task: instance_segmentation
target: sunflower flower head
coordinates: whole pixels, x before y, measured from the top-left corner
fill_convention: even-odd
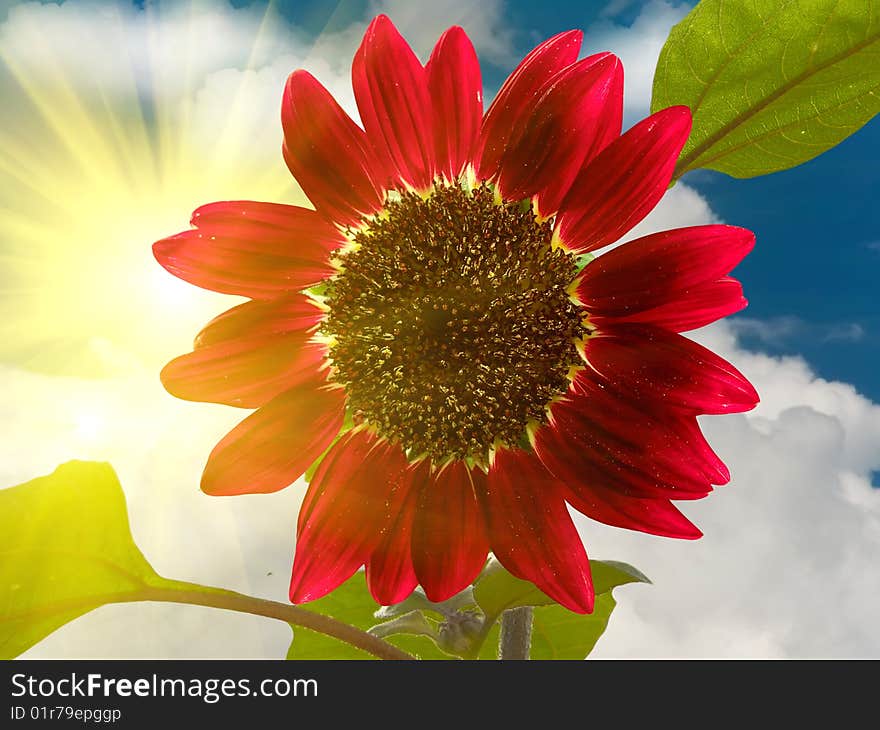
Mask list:
[[[585,255],[616,243],[655,206],[670,183],[676,159],[691,129],[687,107],[663,109],[621,134],[623,81],[620,61],[608,52],[578,60],[581,33],[564,32],[539,45],[513,71],[484,115],[480,69],[473,47],[461,27],[444,32],[424,67],[385,15],[372,21],[352,63],[352,82],[363,127],[352,120],[317,80],[303,69],[291,73],[282,96],[283,158],[315,209],[247,201],[214,202],[195,211],[191,229],[153,244],[156,257],[168,271],[199,286],[252,299],[212,320],[196,337],[194,351],[170,362],[161,373],[164,386],[177,397],[256,409],[215,446],[203,473],[202,490],[219,495],[278,491],[314,467],[299,519],[290,594],[293,603],[319,599],[365,565],[370,589],[379,604],[399,603],[420,584],[431,601],[444,601],[474,581],[491,550],[505,567],[575,612],[594,607],[589,561],[567,506],[599,522],[663,536],[693,539],[701,534],[671,503],[703,497],[730,475],[701,434],[696,416],[750,410],[758,401],[753,387],[732,365],[680,334],[745,307],[740,284],[727,275],[754,245],[750,231],[718,224],[656,233],[618,246],[584,266]]]

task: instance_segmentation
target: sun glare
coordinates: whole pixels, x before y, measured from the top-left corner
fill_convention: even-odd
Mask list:
[[[211,200],[245,198],[303,203],[279,156],[269,167],[248,153],[254,138],[245,134],[241,115],[255,113],[241,94],[248,77],[243,72],[211,139],[196,124],[200,83],[182,69],[174,92],[139,77],[143,63],[115,74],[111,91],[65,66],[48,40],[35,33],[25,40],[32,51],[30,63],[0,49],[5,73],[0,81],[4,103],[0,115],[0,260],[5,276],[0,302],[5,315],[0,326],[0,359],[36,370],[84,376],[112,374],[122,359],[105,356],[109,352],[124,352],[144,367],[155,368],[191,343],[192,329],[236,302],[180,282],[159,267],[150,253],[152,241],[187,228],[191,210]],[[274,121],[282,89],[278,88],[278,102],[266,112]],[[93,433],[95,424],[86,418],[84,432]]]
[[[95,441],[101,437],[106,427],[106,421],[102,414],[95,412],[84,411],[74,415],[74,435],[80,439],[89,442]]]

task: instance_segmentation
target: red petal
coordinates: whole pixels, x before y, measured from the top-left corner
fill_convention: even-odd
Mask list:
[[[604,329],[618,323],[640,323],[652,325],[676,332],[681,332],[699,328],[741,310],[747,306],[747,301],[743,296],[741,283],[729,277],[723,277],[717,280],[697,285],[680,294],[677,299],[653,308],[620,317],[590,316],[590,322],[600,329]]]
[[[620,135],[623,110],[623,71],[619,59],[609,52],[592,56],[573,64],[556,75],[539,101],[522,135],[509,145],[502,160],[498,184],[503,196],[510,199],[525,199],[537,194],[539,213],[546,217],[556,212],[561,202],[581,168]]]
[[[581,392],[571,391],[565,401],[555,404],[552,409],[552,424],[538,430],[535,439],[535,450],[547,468],[558,478],[573,488],[598,482],[610,489],[628,496],[651,498],[699,499],[711,491],[711,483],[701,462],[695,460],[694,449],[680,434],[682,430],[651,416],[649,412],[612,395],[581,377],[578,384]]]
[[[695,417],[681,416],[675,416],[670,419],[673,428],[678,432],[680,436],[688,442],[706,477],[714,484],[727,484],[730,480],[730,473],[727,467],[714,451],[706,440]]]
[[[304,251],[310,255],[333,250],[344,243],[345,239],[336,227],[312,210],[300,207],[273,203],[249,201],[221,201],[200,206],[192,213],[191,224],[200,229],[219,231],[230,229],[234,231],[243,230],[262,231],[266,237],[274,239],[284,238],[289,248],[300,254]]]
[[[204,206],[193,212],[192,223],[199,227],[158,241],[153,246],[154,256],[163,267],[176,276],[206,289],[258,299],[267,299],[316,284],[334,273],[328,255],[344,241],[337,230],[314,211],[298,207],[241,201],[231,201]]]
[[[679,335],[655,327],[638,325],[622,325],[590,337],[585,344],[585,358],[588,364],[611,389],[634,401],[693,414],[718,414],[751,410],[760,400],[754,388],[734,366],[700,345]]]
[[[160,379],[167,391],[176,397],[186,400],[219,403],[246,408],[257,408],[267,403],[276,396],[316,375],[327,353],[326,346],[310,342],[308,333],[295,332],[284,335],[245,337],[199,347],[194,351],[176,358],[167,364],[160,373]]]
[[[313,328],[323,317],[324,313],[313,299],[298,292],[269,301],[249,301],[232,308],[212,319],[195,337],[195,347],[203,347],[242,337],[257,336],[283,335],[293,332],[305,332]]]
[[[431,185],[434,174],[434,150],[432,128],[432,108],[426,73],[418,59],[387,16],[379,15],[370,24],[353,61],[352,80],[355,97],[363,124],[368,137],[394,177],[422,191]]]
[[[418,580],[432,602],[441,602],[455,595],[473,582],[484,566],[489,548],[485,524],[475,494],[474,483],[479,484],[481,491],[485,491],[485,475],[478,469],[470,470],[462,461],[455,461],[438,474],[432,476],[422,485],[416,516],[412,543],[413,559]]]
[[[563,487],[543,466],[534,455],[524,451],[499,450],[490,469],[485,488],[481,495],[492,550],[504,567],[515,576],[534,583],[539,589],[568,609],[580,613],[592,613],[594,594],[588,558],[563,500]]]
[[[363,431],[355,432],[350,431],[333,446],[321,462],[311,482],[300,511],[297,532],[297,541],[290,588],[290,600],[296,604],[317,599],[330,592],[350,577],[380,545],[387,530],[391,528],[408,494],[413,472],[402,450]]]
[[[219,442],[210,455],[202,477],[201,490],[212,495],[228,495],[275,492],[287,486],[300,477],[316,458],[324,452],[340,430],[344,415],[344,390],[322,386],[320,380],[315,381],[283,393],[242,421]]]
[[[378,162],[370,147],[365,134],[350,118],[321,84],[305,70],[296,70],[287,79],[282,102],[282,123],[284,131],[283,153],[289,169],[305,193],[318,210],[338,223],[356,225],[364,214],[373,213],[381,207],[385,191],[376,181]]]
[[[427,76],[433,111],[433,125],[437,171],[451,181],[457,178],[471,158],[471,153],[478,136],[483,110],[481,71],[473,45],[461,27],[456,26],[447,30],[439,39],[426,66]]]
[[[577,59],[583,35],[578,29],[557,34],[531,51],[505,81],[486,113],[483,122],[475,156],[479,179],[491,179],[499,170],[502,157],[510,141],[516,139],[521,133],[529,119],[531,112],[545,85],[557,72],[573,63]]]
[[[660,232],[624,244],[600,256],[584,268],[577,292],[578,298],[590,313],[608,317],[621,317],[674,302],[689,292],[693,287],[714,281],[730,272],[754,246],[755,235],[746,229],[723,225],[707,225]]]
[[[392,605],[400,602],[410,595],[418,583],[414,569],[411,542],[420,486],[427,476],[427,461],[411,469],[412,473],[408,487],[408,492],[397,516],[393,517],[379,545],[371,554],[366,563],[366,577],[368,586],[375,600],[381,605]]]
[[[686,106],[677,106],[662,110],[641,121],[612,143],[579,173],[561,205],[554,236],[571,250],[580,253],[601,248],[617,240],[644,218],[662,197],[670,182],[678,155],[687,140],[691,127],[691,114]]]
[[[695,526],[668,500],[660,499],[642,499],[627,497],[606,489],[596,484],[591,494],[577,493],[569,489],[564,498],[579,512],[599,522],[613,526],[665,537],[684,539],[699,539],[703,533]]]
[[[312,377],[318,372],[327,353],[326,346],[311,341],[308,330],[324,315],[312,300],[302,294],[293,294],[269,302],[250,301],[233,308],[213,319],[195,338],[195,351],[177,358],[165,366],[160,377],[167,390],[175,396],[188,400],[215,402],[246,408],[260,407],[279,394]]]

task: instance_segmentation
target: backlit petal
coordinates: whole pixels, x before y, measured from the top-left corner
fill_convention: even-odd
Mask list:
[[[750,230],[725,225],[706,225],[660,232],[628,242],[598,257],[584,268],[577,292],[578,299],[591,314],[609,317],[622,317],[671,303],[687,295],[694,287],[715,281],[727,274],[753,249],[755,237]]]
[[[406,488],[407,493],[396,515],[391,515],[387,528],[379,544],[372,552],[366,562],[366,574],[367,584],[375,600],[382,605],[390,605],[401,602],[411,593],[418,583],[413,564],[411,543],[420,489],[427,476],[427,463],[423,461],[421,465],[410,468],[410,481]]]
[[[579,173],[561,204],[554,234],[557,239],[570,250],[579,253],[596,250],[616,241],[643,219],[663,196],[671,180],[676,160],[691,130],[691,116],[688,107],[678,106],[662,110],[641,121],[608,146]]]
[[[521,136],[509,144],[502,160],[498,183],[503,196],[509,199],[524,199],[536,195],[540,215],[547,216],[554,214],[581,168],[620,135],[623,110],[623,71],[619,60],[613,54],[603,53],[581,60],[558,73],[552,80],[537,104]]]
[[[220,403],[245,408],[256,408],[262,406],[281,393],[316,376],[327,354],[327,346],[309,341],[310,334],[301,332],[293,332],[283,335],[260,335],[237,338],[198,347],[192,352],[178,357],[168,363],[161,372],[160,378],[167,391],[177,397],[185,400]]]
[[[695,414],[716,414],[748,411],[760,401],[752,385],[732,364],[700,345],[680,335],[655,327],[636,325],[620,325],[589,338],[585,344],[585,360],[609,388],[634,400],[656,407]]]
[[[433,128],[437,173],[445,176],[447,180],[454,180],[470,161],[472,151],[477,139],[483,112],[482,83],[479,63],[471,41],[460,27],[455,26],[446,31],[439,39],[426,66],[427,77],[433,112]]]
[[[401,449],[364,431],[347,433],[330,449],[317,468],[301,507],[297,531],[297,541],[290,588],[290,600],[295,604],[317,599],[330,592],[350,577],[378,548],[399,514],[409,492],[413,471]],[[395,584],[390,592],[394,593],[399,584]]]
[[[489,547],[484,520],[476,498],[474,484],[484,490],[485,474],[478,469],[471,470],[462,461],[455,461],[439,473],[428,478],[421,487],[412,540],[413,559],[418,580],[430,601],[444,601],[462,590],[473,582],[485,564]]]
[[[369,139],[385,164],[385,169],[400,180],[420,190],[429,188],[434,175],[435,157],[432,127],[432,110],[427,73],[409,46],[386,15],[379,15],[371,22],[355,55],[352,67],[352,81],[355,97],[363,124]]]
[[[510,75],[504,83],[484,116],[475,157],[478,177],[485,180],[494,177],[499,171],[502,157],[509,143],[522,133],[534,107],[549,79],[557,72],[576,61],[583,35],[580,30],[570,30],[559,34],[545,41],[530,52]]]
[[[563,500],[563,486],[544,467],[534,455],[524,451],[503,450],[497,451],[484,488],[480,495],[489,529],[490,544],[495,556],[509,572],[518,577],[532,582],[549,596],[570,610],[580,613],[589,613],[593,611],[594,595],[589,560]]]
[[[619,323],[640,323],[653,325],[675,332],[682,332],[699,328],[744,309],[748,303],[744,296],[741,284],[735,279],[728,277],[722,277],[717,280],[697,285],[679,294],[676,299],[652,308],[636,311],[624,316],[614,316],[590,315],[590,322],[600,329],[605,329]]]
[[[380,209],[384,196],[379,163],[368,142],[365,133],[349,117],[325,88],[309,72],[298,70],[289,75],[282,99],[282,123],[284,131],[283,155],[288,167],[305,193],[319,211],[338,223],[357,225],[363,216]]]
[[[206,289],[258,299],[268,299],[316,284],[335,272],[329,263],[330,254],[343,240],[336,229],[314,211],[293,206],[253,203],[249,201],[233,201],[202,206],[193,213],[192,222],[198,227],[161,240],[152,245],[154,256],[161,265],[175,276]]]
[[[203,474],[201,487],[204,492],[214,495],[228,495],[275,492],[286,487],[302,475],[315,459],[325,451],[342,427],[344,413],[344,390],[326,387],[319,378],[280,395],[242,421],[220,441],[211,453]]]

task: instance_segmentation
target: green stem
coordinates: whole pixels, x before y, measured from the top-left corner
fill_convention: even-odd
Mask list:
[[[499,660],[528,660],[530,653],[531,637],[533,618],[533,609],[529,606],[525,606],[506,610],[502,615],[499,642]]]
[[[392,660],[411,660],[415,657],[368,633],[330,617],[295,606],[227,591],[214,593],[149,587],[137,593],[137,597],[122,599],[126,601],[156,601],[195,605],[216,608],[272,618],[309,629],[338,639],[381,659]]]

